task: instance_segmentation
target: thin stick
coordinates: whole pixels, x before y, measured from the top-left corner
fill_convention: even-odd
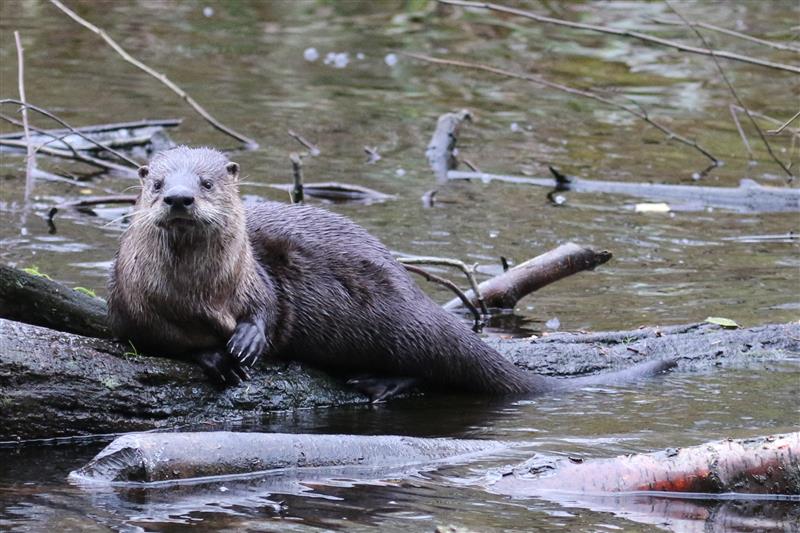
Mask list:
[[[290,129],[287,131],[288,135],[294,139],[306,148],[308,149],[310,155],[314,157],[319,156],[321,152],[318,147]]]
[[[26,150],[27,154],[26,161],[26,178],[24,194],[25,203],[27,204],[33,191],[36,167],[35,152],[30,141],[30,135],[27,111],[23,106],[22,115],[23,126],[26,142]],[[24,103],[26,99],[24,81],[24,68],[23,49],[18,31],[14,31],[14,35],[17,52],[18,66],[18,84],[20,100]]]
[[[409,57],[432,63],[488,72],[501,76],[523,80],[574,95],[595,100],[624,111],[644,121],[665,134],[667,138],[691,147],[707,157],[715,166],[719,164],[719,160],[707,150],[694,141],[682,136],[658,122],[650,118],[646,112],[641,111],[635,107],[623,105],[604,97],[591,92],[553,82],[540,77],[506,70],[486,65],[455,60],[449,60],[412,53],[404,53]]]
[[[258,147],[256,141],[224,125],[216,119],[181,88],[173,82],[164,74],[156,71],[133,57],[126,51],[102,29],[85,20],[58,0],[50,0],[52,4],[81,25],[98,35],[118,53],[124,60],[140,69],[160,81],[179,96],[214,128],[236,139],[251,148]]]
[[[462,290],[457,287],[452,281],[435,275],[419,267],[408,264],[403,264],[404,268],[408,271],[419,275],[423,277],[428,281],[436,283],[446,287],[456,294],[456,295],[467,309],[473,314],[476,324],[479,324],[481,319],[481,314]]]
[[[523,17],[543,23],[547,23],[570,28],[597,32],[636,39],[645,42],[674,48],[685,52],[703,55],[715,55],[722,58],[800,74],[800,66],[778,63],[726,51],[714,51],[707,45],[706,49],[698,48],[686,45],[640,32],[616,29],[609,27],[575,22],[539,15],[528,11],[491,3],[477,2],[458,0],[436,0],[440,3],[455,6],[484,9]]]
[[[774,130],[768,130],[767,133],[774,135],[780,134],[781,132],[793,122],[800,117],[800,110],[788,120],[784,123],[778,128]]]
[[[745,134],[738,118],[737,111],[738,107],[732,104],[728,107],[738,132],[747,151],[751,161],[755,159],[754,155],[748,140]]]
[[[708,42],[699,30],[691,25],[688,21],[668,0],[664,0],[666,5],[684,22],[711,52],[711,57],[715,64],[721,76],[738,105],[742,108],[764,144],[769,154],[772,158],[785,172],[789,177],[788,182],[793,181],[794,176],[790,169],[781,161],[773,151],[769,142],[761,129],[743,102],[734,88],[717,58],[717,53],[711,50]]]
[[[141,164],[114,149],[99,142],[84,134],[47,110],[32,104],[12,99],[1,99],[0,105],[7,104],[17,104],[23,106],[23,108],[29,108],[47,117],[63,126],[68,130],[101,149],[109,152],[130,165],[134,168],[138,168]],[[48,132],[44,132],[40,130],[41,134],[52,135]]]
[[[400,257],[396,260],[404,265],[417,265],[422,264],[454,267],[461,270],[467,278],[476,300],[477,300],[483,314],[488,316],[489,312],[474,275],[477,264],[470,267],[460,260],[450,258],[430,257],[414,256],[416,257]]]
[[[302,161],[299,155],[295,153],[290,153],[290,159],[292,164],[293,174],[293,188],[291,194],[292,203],[303,203],[304,197],[303,184]]]
[[[780,50],[790,51],[800,53],[800,48],[795,47],[787,44],[761,39],[750,35],[725,28],[708,23],[702,22],[690,22],[692,27],[698,27],[725,34],[734,37]],[[655,23],[666,25],[683,25],[681,21],[670,20],[661,18],[650,19]]]
[[[49,147],[42,145],[37,148],[36,151],[44,154],[67,159],[74,160],[108,170],[114,170],[126,175],[133,176],[137,174],[134,169],[101,159],[78,153],[78,157],[68,151]],[[6,146],[18,148],[26,148],[30,145],[24,141],[20,141],[7,139],[0,139],[0,146]]]
[[[38,151],[38,149],[52,142],[60,142],[66,146],[74,156],[78,156],[78,151],[70,144],[63,139],[71,133],[69,132],[64,133],[60,136],[54,133],[29,125],[30,129],[44,136],[52,138],[53,140],[42,144],[33,151]],[[0,119],[17,126],[24,127],[24,124],[20,121],[15,120],[15,119],[0,112]]]

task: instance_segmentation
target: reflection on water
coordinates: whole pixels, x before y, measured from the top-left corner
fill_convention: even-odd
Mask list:
[[[176,530],[200,521],[207,528],[274,530],[355,527],[407,528],[429,531],[437,524],[454,523],[480,531],[503,529],[598,528],[602,523],[637,531],[634,523],[660,525],[668,522],[675,531],[700,531],[705,525],[716,531],[746,531],[752,525],[783,532],[797,516],[798,503],[668,499],[639,496],[554,496],[541,499],[513,500],[484,492],[475,485],[495,467],[518,463],[534,452],[591,458],[695,445],[711,439],[751,436],[797,430],[800,418],[800,360],[767,363],[700,374],[674,374],[632,387],[581,390],[561,397],[547,396],[527,401],[472,400],[454,397],[416,398],[380,406],[274,414],[259,422],[226,427],[230,429],[284,432],[378,434],[500,439],[520,443],[524,447],[462,465],[449,466],[429,473],[381,474],[356,482],[348,471],[326,476],[314,472],[147,489],[69,486],[64,479],[70,470],[83,465],[103,444],[28,447],[0,450],[8,469],[0,474],[0,526],[23,528],[41,523],[54,530],[65,524],[93,525],[106,524],[121,530],[135,525],[150,530]]]
[[[567,193],[566,206],[552,207],[542,189],[499,184],[452,183],[440,189],[436,208],[424,208],[419,198],[434,185],[423,151],[439,113],[469,107],[477,120],[463,129],[459,151],[484,171],[545,176],[548,164],[580,177],[637,182],[688,183],[707,161],[639,122],[610,109],[514,81],[417,64],[399,54],[395,64],[386,55],[403,51],[428,52],[534,71],[549,78],[636,101],[679,133],[696,139],[726,161],[703,180],[707,185],[734,186],[744,177],[770,185],[784,184],[774,165],[764,160],[749,165],[728,111],[730,97],[709,60],[631,41],[486,16],[413,13],[423,2],[139,2],[76,3],[81,14],[101,26],[144,61],[166,72],[219,118],[261,142],[260,150],[230,153],[241,164],[247,183],[289,183],[289,152],[301,149],[285,132],[293,129],[319,146],[321,155],[303,162],[307,181],[343,181],[397,196],[375,205],[327,205],[364,225],[396,251],[407,254],[453,256],[497,272],[501,255],[517,263],[569,240],[615,253],[615,258],[596,272],[577,275],[522,301],[514,314],[492,324],[504,333],[542,330],[555,317],[564,329],[623,329],[645,324],[685,323],[725,315],[745,325],[796,320],[800,303],[799,219],[795,214],[745,215],[720,210],[664,214],[631,212],[620,207],[630,200],[611,196]],[[435,524],[456,523],[479,531],[547,529],[650,531],[651,526],[614,515],[619,502],[594,502],[592,513],[566,503],[509,500],[445,480],[470,479],[512,457],[378,485],[342,483],[281,486],[273,479],[173,491],[85,491],[66,485],[64,476],[103,447],[96,443],[0,450],[0,530],[175,530],[198,523],[205,529],[274,531],[354,528],[432,530]],[[694,444],[714,439],[796,430],[800,424],[797,363],[760,363],[749,370],[729,369],[712,374],[678,374],[636,387],[580,391],[565,397],[507,403],[459,398],[415,399],[379,407],[278,414],[244,428],[249,430],[493,438],[532,442],[531,450],[599,457]],[[28,98],[78,125],[144,118],[186,117],[183,126],[171,133],[177,142],[231,147],[162,86],[122,61],[94,35],[78,27],[44,1],[0,2],[0,97],[16,96],[16,68],[11,30],[20,29],[25,48]],[[104,293],[106,271],[122,227],[117,209],[90,216],[61,211],[52,236],[44,217],[50,206],[79,195],[81,188],[62,183],[38,183],[32,213],[22,213],[22,158],[0,153],[0,261],[19,266],[35,265],[55,278]],[[674,517],[673,529],[692,531],[706,526],[718,530],[792,529],[795,510],[780,505],[639,500]],[[684,29],[654,25],[651,18],[670,15],[664,4],[641,2],[571,4],[529,2],[527,7],[552,16],[652,31],[671,38],[687,38]],[[750,2],[727,7],[680,4],[688,17],[781,40],[799,11],[794,2]],[[742,98],[762,112],[785,120],[796,111],[797,77],[749,66],[724,63]],[[791,63],[797,57],[714,35],[720,47]],[[136,182],[106,175],[91,182],[97,191],[123,191]],[[243,194],[284,201],[285,193],[245,184]],[[781,157],[788,160],[788,136],[771,139]],[[39,158],[50,171],[76,171],[70,165]],[[367,165],[363,146],[376,147],[382,159]],[[425,286],[441,302],[451,297],[443,288]],[[320,57],[309,62],[308,48],[316,48]]]

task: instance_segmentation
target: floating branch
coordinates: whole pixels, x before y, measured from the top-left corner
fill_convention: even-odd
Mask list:
[[[68,150],[62,150],[40,145],[36,150],[37,152],[65,159],[78,161],[101,168],[108,170],[113,170],[125,175],[132,176],[136,176],[136,170],[130,167],[120,165],[104,159],[97,158],[77,152],[72,152]],[[0,146],[5,146],[19,148],[26,148],[30,145],[24,141],[20,141],[8,139],[0,139]]]
[[[553,82],[537,76],[510,71],[487,65],[456,60],[443,59],[412,53],[406,53],[405,55],[425,62],[487,72],[501,76],[523,80],[536,84],[597,101],[626,112],[644,121],[665,134],[667,138],[691,147],[699,152],[712,161],[714,166],[719,165],[719,160],[707,150],[694,141],[682,136],[660,123],[650,118],[648,114],[637,107],[622,105],[612,100],[588,91]]]
[[[189,95],[164,74],[156,71],[133,57],[126,51],[102,29],[87,21],[68,8],[58,0],[50,0],[52,4],[78,23],[101,37],[108,44],[126,61],[150,75],[165,85],[179,96],[214,128],[245,144],[249,148],[254,148],[258,146],[256,141],[242,134],[223,124],[216,119]]]
[[[726,51],[716,51],[708,47],[704,49],[686,45],[640,32],[613,28],[609,27],[576,22],[544,16],[528,11],[492,3],[466,1],[460,0],[436,0],[440,3],[455,6],[482,9],[509,14],[526,18],[542,23],[547,23],[575,29],[597,32],[635,39],[645,42],[673,48],[685,52],[709,56],[713,54],[720,58],[747,63],[794,73],[800,73],[800,66],[778,63]]]
[[[570,176],[563,179],[505,175],[459,171],[449,171],[448,180],[479,180],[485,182],[498,181],[502,182],[555,188],[559,190],[592,193],[618,194],[678,203],[682,208],[701,209],[713,207],[748,213],[765,212],[800,212],[800,189],[787,187],[768,187],[762,186],[751,180],[742,180],[740,187],[719,187],[692,185],[679,185],[593,180]]]
[[[79,130],[74,128],[52,113],[42,108],[25,102],[12,99],[1,99],[0,104],[18,104],[25,108],[29,108],[47,117],[65,127],[70,132],[76,135],[101,150],[107,151],[128,164],[133,168],[137,168],[140,166],[138,162],[117,151],[111,147],[102,144]],[[53,135],[51,132],[46,135]]]

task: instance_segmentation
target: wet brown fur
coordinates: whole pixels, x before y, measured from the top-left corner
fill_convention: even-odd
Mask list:
[[[652,364],[632,370],[574,380],[558,380],[535,375],[518,368],[479,339],[466,325],[431,300],[377,239],[347,218],[315,207],[266,202],[243,208],[235,179],[224,172],[227,159],[216,151],[181,147],[158,155],[152,162],[130,227],[123,236],[110,283],[109,309],[115,331],[147,350],[182,355],[194,350],[223,348],[241,317],[260,311],[269,344],[266,356],[289,358],[340,371],[369,372],[387,376],[413,376],[442,390],[461,390],[492,394],[536,393],[570,386],[627,379],[662,369]],[[214,182],[214,187],[197,198],[197,216],[202,222],[183,231],[167,231],[158,225],[159,197],[152,189],[152,182],[171,172],[188,170]]]

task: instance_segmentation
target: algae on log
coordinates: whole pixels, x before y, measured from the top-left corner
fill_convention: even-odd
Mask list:
[[[85,337],[21,323],[0,319],[0,441],[111,433],[255,417],[271,411],[307,407],[364,404],[368,400],[325,372],[295,363],[267,362],[246,383],[221,391],[211,386],[198,366],[174,360],[129,354],[125,346],[112,341]],[[622,367],[647,359],[679,356],[679,368],[707,367],[729,361],[739,364],[763,357],[777,358],[785,354],[800,354],[800,323],[727,331],[710,324],[704,324],[596,334],[556,334],[532,341],[528,339],[505,340],[491,339],[487,342],[520,366],[544,374],[565,376]]]

